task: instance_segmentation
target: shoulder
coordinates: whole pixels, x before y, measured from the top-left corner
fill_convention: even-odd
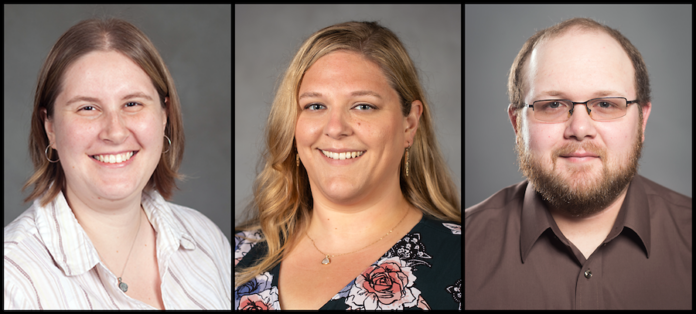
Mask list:
[[[249,254],[253,248],[260,244],[264,244],[264,238],[261,229],[246,231],[239,231],[235,233],[235,267],[244,259],[244,264],[238,266],[253,264],[249,261],[252,259],[255,259],[258,254]]]
[[[672,207],[690,211],[692,208],[692,198],[679,193],[661,185],[640,175],[636,175],[636,180],[642,184],[646,195],[647,195],[652,202],[659,202]]]
[[[440,238],[457,239],[461,239],[461,224],[455,222],[449,221],[440,220],[429,216],[424,214],[422,219],[419,223],[419,227],[421,227],[423,231],[433,235]]]
[[[461,277],[462,261],[461,224],[454,222],[440,220],[425,215],[412,232],[407,235],[391,249],[375,267],[383,267],[387,273],[393,271],[386,266],[398,260],[404,266],[398,275],[405,279],[402,295],[413,295],[413,303],[404,303],[404,307],[427,309],[461,309]],[[365,280],[371,280],[378,279],[366,276]],[[370,286],[377,285],[377,282],[371,282]],[[358,280],[363,280],[361,276]],[[356,281],[356,286],[360,286]],[[371,272],[375,274],[380,272]]]
[[[634,183],[639,183],[639,193],[644,193],[648,204],[651,220],[655,223],[663,223],[666,230],[674,230],[684,235],[684,239],[691,240],[692,218],[692,198],[681,194],[637,174]]]
[[[38,232],[35,221],[36,212],[36,208],[32,206],[24,212],[13,221],[4,227],[4,237],[5,255],[12,252],[12,250],[26,241],[31,241]]]
[[[440,220],[424,215],[422,219],[410,233],[403,237],[401,241],[395,245],[397,251],[422,250],[415,254],[425,256],[427,255],[440,257],[445,255],[449,257],[440,261],[443,263],[449,263],[456,264],[456,268],[461,266],[461,249],[462,245],[461,228],[461,224],[454,222]]]
[[[511,208],[521,208],[525,195],[525,191],[529,182],[525,180],[517,184],[509,186],[497,192],[485,200],[469,208],[465,209],[465,232],[470,232],[472,228],[483,227],[494,221],[501,222],[505,220]]]
[[[196,241],[200,245],[207,245],[214,249],[218,249],[223,253],[228,256],[230,255],[231,248],[229,240],[220,229],[215,222],[197,210],[184,206],[171,203],[167,203],[171,211],[175,221],[182,226],[183,229],[192,236],[203,241]]]
[[[40,262],[45,262],[52,259],[43,241],[49,241],[53,239],[44,239],[39,232],[39,227],[37,224],[37,216],[41,215],[38,210],[38,206],[34,205],[23,213],[8,225],[4,227],[4,245],[5,269],[7,274],[7,267],[16,263],[18,265],[32,265]]]
[[[44,282],[47,277],[56,276],[60,273],[39,232],[36,223],[37,207],[32,206],[4,228],[4,289],[5,309],[37,309],[38,307],[31,295],[35,296],[36,290],[31,288]]]

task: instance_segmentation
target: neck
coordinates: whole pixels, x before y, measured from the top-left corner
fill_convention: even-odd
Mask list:
[[[609,206],[590,216],[578,218],[567,215],[564,211],[554,208],[550,208],[551,214],[560,230],[567,236],[602,235],[606,237],[611,229],[617,217],[627,193],[628,185]]]
[[[307,232],[318,248],[329,254],[340,254],[360,249],[384,236],[391,230],[396,230],[398,224],[402,226],[407,219],[403,219],[406,215],[416,211],[405,199],[399,190],[387,197],[378,198],[374,202],[344,206],[315,199],[311,222]]]
[[[64,193],[67,201],[77,220],[90,238],[97,247],[104,245],[112,247],[130,247],[138,228],[141,217],[140,192],[136,197],[130,199],[115,201],[100,199],[92,200],[77,194],[68,186]]]

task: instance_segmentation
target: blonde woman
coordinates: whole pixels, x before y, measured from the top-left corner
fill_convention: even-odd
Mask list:
[[[425,309],[461,309],[461,210],[458,195],[435,139],[429,105],[424,96],[414,65],[400,41],[390,30],[374,22],[348,22],[327,27],[310,36],[295,55],[279,87],[267,123],[267,145],[263,160],[266,164],[254,183],[254,198],[247,208],[249,219],[236,227],[235,242],[235,309],[348,309],[361,310],[418,308]]]
[[[27,200],[34,200],[33,206],[4,228],[4,309],[231,309],[231,244],[212,221],[196,210],[167,202],[175,189],[184,150],[184,134],[179,99],[171,75],[155,47],[145,34],[128,22],[117,19],[102,20],[93,19],[79,22],[62,35],[49,53],[39,75],[31,121],[30,150],[35,171],[24,187],[34,187]]]

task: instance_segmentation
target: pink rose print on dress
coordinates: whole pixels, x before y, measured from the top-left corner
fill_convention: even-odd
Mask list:
[[[398,257],[392,257],[390,258],[384,258],[368,268],[356,279],[346,300],[346,304],[352,309],[377,310],[400,310],[406,307],[416,307],[421,291],[412,286],[416,278],[407,264]]]
[[[265,290],[260,293],[242,296],[239,301],[239,305],[237,310],[275,310],[280,309],[279,306],[277,295],[278,294],[277,287],[273,286],[272,289]]]

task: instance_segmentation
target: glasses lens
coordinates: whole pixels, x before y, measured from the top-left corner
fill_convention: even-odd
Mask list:
[[[601,98],[599,99],[595,99],[589,102],[588,105],[591,110],[591,117],[595,120],[610,120],[622,117],[626,114],[627,104],[627,100],[624,98]]]
[[[538,120],[548,122],[561,122],[565,120],[569,117],[568,113],[572,105],[566,101],[558,100],[541,100],[533,103],[534,117]]]

